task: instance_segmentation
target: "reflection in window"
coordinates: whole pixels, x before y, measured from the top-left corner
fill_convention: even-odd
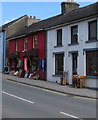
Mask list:
[[[86,71],[88,76],[98,76],[98,64],[97,66],[98,62],[98,50],[96,51],[90,51],[86,52]]]
[[[64,63],[64,54],[55,54],[55,74],[62,75],[63,75],[63,71]]]
[[[76,25],[77,26],[72,26],[71,29],[71,43],[77,43],[78,41],[78,34],[77,36],[78,32],[78,26]]]
[[[97,20],[89,22],[89,40],[97,40]]]
[[[62,29],[58,29],[60,30],[57,30],[57,46],[62,45]]]

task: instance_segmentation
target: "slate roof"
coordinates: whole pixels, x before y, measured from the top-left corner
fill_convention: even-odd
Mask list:
[[[97,17],[98,15],[98,2],[95,3],[90,5],[89,5],[85,7],[79,8],[68,13],[63,15],[64,14],[60,14],[56,16],[40,21],[36,23],[34,23],[30,26],[21,31],[20,31],[9,38],[7,39],[11,39],[18,36],[24,35],[28,35],[28,34],[44,30],[46,30],[52,27],[57,27],[55,26],[66,24],[70,24],[70,22],[76,22],[74,21],[79,20],[90,17],[95,16]]]
[[[1,26],[0,27],[0,32],[2,30],[3,31],[4,30],[9,26],[21,19],[25,17],[29,17],[27,15],[23,15],[25,16],[22,16],[12,21],[5,24]]]

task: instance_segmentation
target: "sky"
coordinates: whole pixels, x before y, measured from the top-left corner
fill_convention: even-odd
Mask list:
[[[44,2],[38,1],[40,2],[35,2],[33,1],[29,2],[29,0],[24,2],[21,2],[23,0],[20,0],[20,2],[18,2],[18,0],[15,3],[15,1],[13,2],[10,0],[11,1],[7,0],[9,1],[5,0],[5,1],[2,0],[2,2],[0,2],[0,18],[2,17],[2,20],[0,19],[1,20],[0,23],[0,27],[3,23],[4,24],[13,20],[22,16],[26,15],[30,17],[30,16],[34,17],[32,16],[37,16],[35,17],[42,20],[56,15],[57,15],[61,13],[61,2],[65,1],[64,0],[62,1],[52,2],[48,2],[42,1]],[[93,0],[93,2],[92,2],[89,0],[87,1],[89,2],[83,1],[85,2],[81,2],[81,0],[80,1],[78,0],[74,1],[80,4],[80,7],[86,6],[90,4],[92,4],[96,2],[97,2],[97,0]]]

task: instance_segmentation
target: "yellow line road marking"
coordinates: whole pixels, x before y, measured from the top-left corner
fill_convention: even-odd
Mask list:
[[[74,98],[86,99],[97,101],[96,100],[98,101],[97,99],[91,98],[82,97],[78,96],[74,96]]]
[[[31,85],[31,86],[24,83],[20,83],[17,81],[5,80],[6,81],[12,82],[25,86],[31,87],[42,90],[48,92],[55,93],[53,94],[58,94],[64,96],[69,96],[69,95],[73,97],[74,98],[84,99],[88,100],[92,100],[96,101],[97,100],[98,102],[98,100],[94,98],[90,98],[79,96],[71,95],[66,93],[66,94],[54,91],[43,88],[42,88],[35,86]]]

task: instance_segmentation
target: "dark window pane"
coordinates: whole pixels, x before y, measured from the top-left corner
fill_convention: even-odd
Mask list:
[[[57,31],[57,45],[62,45],[62,29],[58,30]]]
[[[63,68],[64,64],[63,66],[64,62],[64,54],[56,54],[55,57],[55,73],[61,75],[63,74]]]
[[[72,59],[73,65],[73,74],[77,74],[77,59],[78,53],[74,53],[73,52],[72,57],[73,61]]]
[[[74,26],[72,27],[71,28],[71,43],[77,43],[78,41],[78,35],[77,37],[78,30],[78,26]]]
[[[97,66],[98,62],[98,51],[90,51],[86,53],[86,67],[87,75],[92,76],[98,76],[98,64]]]
[[[89,22],[89,40],[96,40],[97,38],[97,21],[91,21],[93,22]]]

